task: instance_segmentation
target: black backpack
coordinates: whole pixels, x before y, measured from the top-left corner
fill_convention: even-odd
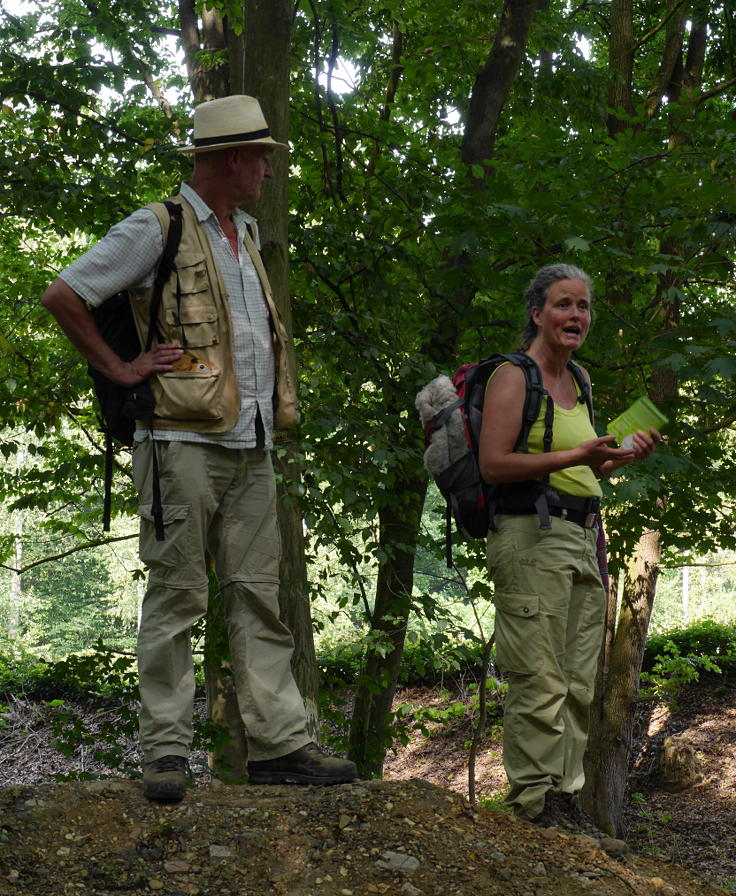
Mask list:
[[[537,508],[542,528],[549,528],[548,504],[554,503],[554,494],[545,481],[490,485],[481,478],[478,462],[479,444],[486,386],[492,373],[503,363],[512,363],[524,372],[526,387],[522,424],[515,450],[527,453],[529,433],[540,412],[542,400],[546,396],[544,451],[551,451],[554,403],[544,388],[539,367],[531,357],[521,351],[507,354],[497,353],[480,362],[461,366],[452,378],[442,375],[435,378],[418,393],[416,401],[425,434],[424,463],[446,501],[446,556],[448,568],[452,566],[451,540],[453,518],[458,530],[473,538],[484,538],[493,526],[493,518],[502,503],[519,509]],[[590,388],[579,367],[572,361],[567,364],[574,377],[593,423],[593,413]]]
[[[131,388],[121,386],[109,379],[89,364],[88,368],[99,407],[100,428],[105,437],[105,456],[103,530],[109,532],[111,517],[111,492],[114,450],[114,441],[129,447],[134,443],[136,420],[151,420],[155,409],[155,400],[149,383],[145,382]],[[141,345],[131,306],[131,299],[127,291],[121,291],[90,311],[96,326],[106,343],[125,361],[131,361],[141,353]],[[182,207],[168,200],[165,204],[170,215],[164,248],[156,273],[150,306],[149,325],[144,351],[149,351],[157,334],[157,322],[164,285],[176,267],[175,260],[182,234]],[[162,514],[158,492],[158,470],[154,468],[154,506],[152,511],[156,522],[157,537],[163,538]],[[154,467],[158,466],[154,451]]]

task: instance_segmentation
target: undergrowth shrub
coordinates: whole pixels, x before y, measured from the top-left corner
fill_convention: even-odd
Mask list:
[[[678,629],[656,635],[648,640],[643,661],[641,680],[643,692],[667,701],[676,706],[676,696],[685,685],[698,681],[702,672],[717,674],[736,670],[736,628],[704,619],[684,629]]]
[[[736,627],[706,619],[695,623],[685,628],[673,629],[650,637],[646,645],[643,662],[643,669],[650,672],[658,660],[668,653],[672,652],[668,645],[673,645],[681,657],[708,658],[722,671],[736,669]]]
[[[44,713],[53,731],[57,748],[68,757],[82,745],[97,760],[115,771],[135,774],[138,770],[126,767],[125,748],[136,737],[138,701],[135,657],[114,652],[100,640],[89,654],[71,655],[62,661],[48,662],[16,649],[0,654],[0,729],[3,724],[3,704],[18,696],[44,703]],[[452,642],[440,634],[407,645],[399,674],[400,687],[445,687],[459,681],[468,699],[462,702],[448,700],[443,708],[420,709],[407,702],[395,708],[387,732],[386,748],[409,741],[413,729],[426,734],[454,726],[477,711],[483,646],[477,641]],[[641,684],[652,695],[672,700],[681,686],[697,680],[702,672],[736,671],[736,628],[705,620],[687,627],[652,636],[646,645]],[[318,656],[321,675],[320,706],[326,742],[338,752],[346,751],[353,690],[361,672],[365,644],[357,642],[339,646]],[[206,720],[195,720],[195,748],[209,750],[221,745],[225,730]],[[489,671],[489,723],[496,725],[501,721],[505,684],[494,676],[493,666]],[[202,686],[202,668],[197,666],[197,681]]]

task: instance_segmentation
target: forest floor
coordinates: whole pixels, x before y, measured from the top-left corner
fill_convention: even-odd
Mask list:
[[[459,713],[452,723],[428,723],[429,736],[413,731],[407,744],[388,757],[383,780],[330,787],[229,787],[212,780],[195,761],[196,783],[180,805],[154,805],[143,798],[139,783],[120,777],[53,783],[57,774],[96,770],[84,748],[67,759],[53,749],[45,708],[16,697],[0,721],[0,896],[104,896],[159,893],[166,896],[361,896],[374,893],[408,896],[625,896],[713,896],[736,893],[736,675],[706,678],[680,695],[677,711],[653,702],[641,708],[626,813],[628,853],[617,860],[607,855],[593,839],[556,829],[541,829],[501,811],[498,804],[504,788],[499,726],[491,726],[476,760],[477,808],[467,803],[467,761],[472,717]],[[663,789],[657,773],[657,757],[665,736],[676,736],[700,763],[700,779],[678,793]],[[441,710],[468,697],[459,689],[404,689],[396,698],[414,711]]]

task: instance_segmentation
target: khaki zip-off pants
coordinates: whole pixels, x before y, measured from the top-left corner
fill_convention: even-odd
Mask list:
[[[145,763],[166,755],[187,756],[192,742],[192,714],[195,685],[190,636],[191,627],[208,609],[208,561],[213,562],[225,608],[237,701],[246,732],[249,760],[264,760],[284,755],[310,742],[304,704],[291,672],[293,637],[279,619],[278,580],[280,541],[276,516],[276,489],[270,453],[259,449],[235,449],[185,442],[157,442],[166,540],[156,541],[151,514],[152,440],[135,445],[132,468],[141,503],[140,556],[150,571],[138,635],[138,662],[141,705],[139,724]]]
[[[531,819],[542,811],[546,792],[551,789],[568,794],[577,794],[584,784],[583,761],[605,616],[605,598],[598,568],[596,548],[597,528],[587,529],[564,519],[551,517],[551,530],[540,530],[537,515],[496,517],[497,530],[489,534],[487,547],[488,565],[495,589],[497,663],[509,679],[504,718],[504,764],[510,787],[506,800],[520,816]]]

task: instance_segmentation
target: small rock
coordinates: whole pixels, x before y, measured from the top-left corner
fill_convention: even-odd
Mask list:
[[[229,847],[222,845],[210,845],[209,850],[210,857],[215,858],[226,858],[232,856],[232,852]]]
[[[406,881],[399,890],[407,896],[421,896],[422,892],[421,890],[410,883],[411,882]]]
[[[497,873],[498,877],[502,880],[508,882],[513,878],[513,872],[508,868],[504,867],[499,869]]]
[[[599,843],[600,847],[611,857],[616,858],[623,856],[628,852],[628,847],[625,841],[610,837],[602,837]]]
[[[236,836],[236,840],[237,840],[241,850],[245,850],[262,849],[266,848],[266,841],[259,833],[251,831],[240,831]]]
[[[490,857],[492,860],[501,864],[505,863],[508,859],[504,853],[498,851],[494,851],[490,853]]]
[[[400,853],[392,851],[384,851],[381,859],[378,863],[379,866],[388,870],[401,872],[406,874],[410,874],[417,870],[420,864],[419,860],[414,857],[404,853]]]
[[[185,861],[176,859],[175,860],[171,860],[164,863],[164,870],[170,873],[184,873],[190,870],[191,864]]]
[[[151,879],[148,881],[148,885],[151,890],[158,891],[163,889],[165,885],[161,880],[157,879]]]
[[[546,868],[543,863],[539,862],[532,870],[533,875],[538,876],[546,876],[547,872]]]

